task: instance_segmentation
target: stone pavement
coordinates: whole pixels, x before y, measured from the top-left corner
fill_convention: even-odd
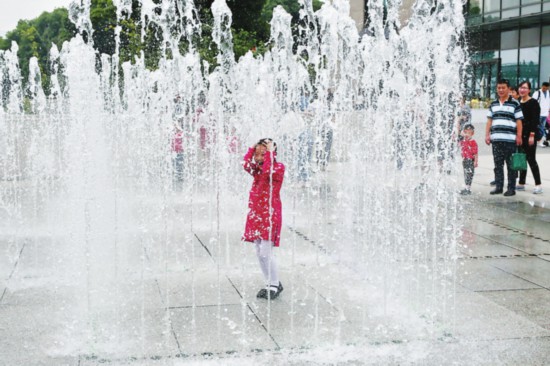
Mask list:
[[[474,194],[463,198],[466,216],[457,264],[455,293],[449,296],[451,312],[440,322],[418,316],[410,308],[382,307],[384,297],[316,244],[316,233],[306,234],[298,227],[284,227],[283,236],[291,239],[292,250],[280,250],[277,255],[285,289],[280,298],[272,302],[260,301],[254,297],[261,282],[255,255],[249,245],[227,245],[239,241],[242,217],[231,218],[234,229],[216,238],[209,222],[165,221],[158,226],[174,225],[157,232],[143,232],[138,228],[117,234],[119,241],[114,251],[106,247],[84,253],[59,239],[55,232],[42,236],[25,236],[16,232],[0,234],[0,365],[175,365],[184,364],[219,365],[250,365],[265,364],[298,365],[336,364],[343,365],[373,364],[550,365],[550,167],[550,149],[541,151],[539,157],[546,194],[536,196],[527,191],[510,198],[490,196],[491,158],[489,149],[481,148],[479,168],[474,179]],[[209,203],[196,199],[194,211],[211,214]],[[186,201],[170,205],[170,217],[185,209]],[[335,162],[327,174],[333,174],[341,167]],[[478,127],[476,136],[479,142],[484,128]]]

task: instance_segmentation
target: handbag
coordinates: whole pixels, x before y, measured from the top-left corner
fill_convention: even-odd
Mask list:
[[[511,169],[513,170],[520,171],[527,170],[527,163],[526,154],[522,152],[516,151],[517,152],[512,154],[511,163]]]

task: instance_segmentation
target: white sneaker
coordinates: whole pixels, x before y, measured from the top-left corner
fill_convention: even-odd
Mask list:
[[[543,192],[542,188],[540,187],[535,187],[533,191],[533,194],[542,194]]]

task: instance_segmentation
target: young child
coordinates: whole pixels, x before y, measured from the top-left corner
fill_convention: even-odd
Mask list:
[[[475,169],[478,165],[478,146],[476,142],[473,138],[474,132],[475,130],[473,124],[468,124],[464,126],[462,134],[463,138],[460,142],[461,149],[461,153],[463,160],[463,164],[465,180],[465,188],[460,193],[463,195],[467,195],[471,194],[471,185],[473,178]]]
[[[279,246],[282,223],[282,205],[280,197],[280,190],[284,179],[285,165],[276,161],[277,151],[277,146],[272,139],[265,138],[250,148],[244,157],[243,168],[254,178],[249,197],[249,208],[243,240],[255,244],[257,255],[267,286],[259,291],[257,295],[258,298],[273,299],[277,298],[284,288],[279,280],[276,263],[273,254],[273,247]]]

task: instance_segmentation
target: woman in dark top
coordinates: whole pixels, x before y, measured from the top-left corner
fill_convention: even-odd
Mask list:
[[[531,85],[529,81],[524,81],[519,84],[520,103],[524,117],[524,119],[522,124],[523,128],[522,132],[523,142],[522,146],[527,158],[527,161],[532,172],[535,182],[534,194],[541,194],[542,192],[541,181],[539,167],[536,160],[536,141],[539,136],[535,136],[539,133],[539,127],[540,106],[537,100],[530,97]],[[527,170],[523,171],[520,171],[519,183],[516,187],[516,191],[524,191],[525,189]]]

